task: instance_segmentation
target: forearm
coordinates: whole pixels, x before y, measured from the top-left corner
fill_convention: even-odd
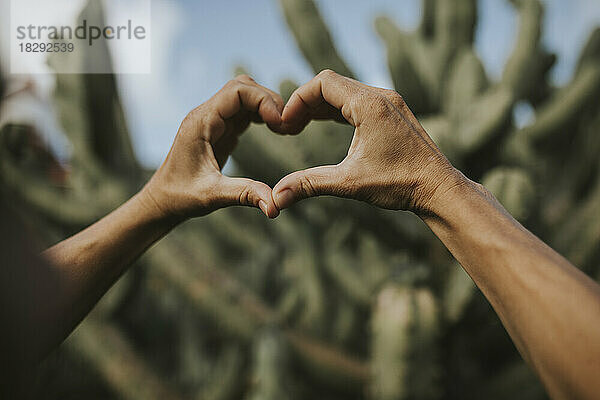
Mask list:
[[[441,190],[431,204],[431,212],[422,218],[448,248],[469,274],[495,309],[521,354],[537,372],[553,398],[593,398],[600,390],[597,374],[600,368],[600,290],[597,284],[515,221],[483,187],[456,173],[445,192]]]
[[[346,158],[336,165],[322,166],[294,172],[281,179],[273,189],[273,199],[280,210],[304,198],[325,195],[354,198],[383,208],[409,210],[419,214],[468,272],[496,310],[520,352],[539,374],[551,395],[557,398],[590,398],[600,391],[600,381],[595,376],[600,369],[600,291],[595,283],[525,229],[508,214],[484,188],[468,180],[451,166],[398,93],[368,86],[326,70],[292,93],[281,116],[283,132],[296,133],[303,129],[309,119],[344,119],[356,128]]]
[[[56,277],[57,287],[51,298],[36,298],[37,304],[46,304],[41,315],[37,316],[32,322],[38,324],[45,336],[42,340],[42,352],[46,349],[50,349],[64,339],[122,274],[146,249],[172,229],[177,222],[163,217],[150,198],[142,191],[110,214],[84,230],[46,250],[43,254],[50,263]]]
[[[9,265],[1,270],[0,296],[11,301],[0,302],[0,319],[7,327],[0,331],[1,361],[13,366],[16,359],[23,368],[32,365],[63,340],[134,260],[156,241],[185,219],[206,215],[215,210],[234,205],[258,207],[271,219],[280,213],[273,201],[270,186],[250,179],[226,177],[220,171],[241,134],[251,121],[267,123],[271,127],[279,127],[283,102],[281,96],[259,85],[248,76],[240,76],[225,85],[215,96],[188,114],[182,123],[166,159],[143,190],[112,213],[83,231],[45,251],[43,261],[37,253],[15,245],[19,224],[0,230],[0,239],[16,253],[18,257],[9,258]],[[0,213],[5,212],[0,201]]]

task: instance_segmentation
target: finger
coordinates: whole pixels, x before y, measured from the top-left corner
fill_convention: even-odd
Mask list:
[[[272,199],[272,191],[270,187],[264,183],[245,178],[234,178],[223,176],[218,184],[221,197],[220,205],[221,207],[237,205],[256,207],[260,209],[267,217],[274,218],[279,215],[279,211]]]
[[[231,118],[242,109],[248,111],[257,113],[265,123],[274,126],[280,125],[281,121],[281,116],[276,103],[269,92],[263,88],[255,85],[244,83],[238,80],[231,80],[213,97],[214,104],[218,112],[220,117],[224,120]]]
[[[307,83],[296,90],[291,96],[283,111],[281,130],[287,133],[296,133],[303,128],[312,119],[326,119],[345,120],[356,127],[355,117],[352,106],[364,91],[364,87],[355,81],[340,75],[330,70],[324,70]]]
[[[257,82],[252,78],[252,77],[247,74],[240,74],[235,76],[237,77],[233,78],[247,84],[252,84]]]
[[[282,99],[281,95],[275,92],[270,89],[259,84],[252,78],[248,74],[237,75],[235,79],[241,81],[241,82],[258,88],[264,90],[271,95],[272,98],[276,105],[276,107],[280,115],[283,111],[284,105],[283,97]],[[257,118],[253,118],[253,122],[263,122],[261,118],[258,115]]]
[[[313,120],[331,120],[342,123],[347,124],[348,122],[341,113],[341,111],[327,103],[322,103],[321,105],[309,111],[304,111],[302,115],[296,115],[293,121],[282,121],[281,125],[277,128],[277,132],[279,133],[291,135],[296,135],[303,131],[306,126]]]
[[[323,195],[329,195],[345,197],[340,183],[344,181],[342,168],[339,164],[328,166],[320,166],[292,173],[281,179],[276,185],[273,190],[273,200],[278,209],[282,210],[303,199]]]
[[[278,110],[280,114],[283,110],[285,104],[281,95],[273,91],[272,90],[257,83],[254,79],[247,75],[243,74],[236,77],[235,79],[238,79],[247,84],[255,86],[268,92],[271,96],[276,104]]]
[[[280,116],[283,111],[285,103],[281,95],[280,94],[275,92],[268,88],[264,87],[262,88],[264,89],[271,94],[271,96],[276,104],[278,110],[280,114]]]

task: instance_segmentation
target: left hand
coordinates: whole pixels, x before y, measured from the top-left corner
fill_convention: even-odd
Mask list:
[[[280,95],[258,84],[251,78],[246,75],[241,75],[230,81],[209,100],[195,109],[187,115],[180,127],[171,149],[165,160],[141,193],[158,208],[163,216],[181,219],[202,216],[222,207],[237,205],[259,207],[268,218],[274,218],[280,213],[273,201],[271,188],[264,183],[244,178],[233,178],[222,175],[221,171],[228,157],[235,147],[239,136],[251,122],[264,122],[274,131],[280,126],[283,101]]]
[[[399,94],[394,91],[369,86],[326,69],[292,94],[283,111],[279,131],[290,134],[299,134],[312,119],[329,119],[348,122],[355,127],[354,135],[346,157],[337,165],[320,166],[294,172],[281,179],[273,188],[273,199],[280,210],[308,197],[327,195],[361,200],[382,208],[412,211],[421,216],[429,215],[437,210],[436,200],[455,187],[466,183],[466,178],[452,166],[423,128]]]

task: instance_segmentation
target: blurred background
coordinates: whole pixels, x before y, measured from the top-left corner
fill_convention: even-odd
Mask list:
[[[596,280],[600,279],[600,5],[596,0],[415,0],[393,1],[274,0],[208,2],[152,0],[152,73],[140,75],[54,75],[57,60],[48,59],[47,74],[8,75],[9,0],[0,0],[0,65],[6,90],[0,105],[0,186],[14,197],[26,223],[36,231],[44,247],[65,238],[105,215],[138,190],[164,158],[185,114],[213,94],[236,73],[245,72],[285,97],[324,67],[401,93],[443,152],[469,177],[485,184],[516,218]],[[253,209],[228,209],[184,224],[144,255],[107,295],[71,337],[40,367],[29,394],[32,398],[199,399],[469,399],[546,399],[541,385],[520,358],[496,315],[465,273],[420,220],[407,213],[382,211],[351,201],[325,198],[308,200],[269,222]],[[353,132],[348,126],[315,121],[298,137],[277,137],[259,125],[250,127],[225,169],[228,174],[252,177],[273,184],[290,171],[324,163],[336,163],[344,157]],[[57,7],[59,17],[83,15],[96,22],[116,11],[96,0],[74,0]],[[128,62],[128,54],[113,54],[97,46],[89,59],[110,58],[115,65]]]

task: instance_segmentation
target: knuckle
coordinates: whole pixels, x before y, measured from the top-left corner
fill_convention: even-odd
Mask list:
[[[324,69],[320,71],[317,76],[322,79],[330,79],[336,76],[338,74],[331,69]]]
[[[397,107],[402,107],[405,103],[403,97],[396,91],[392,89],[388,89],[387,91],[386,89],[386,94],[389,100]]]
[[[187,127],[190,125],[194,124],[197,120],[199,113],[196,108],[187,114],[183,120],[181,125],[185,127]]]
[[[390,108],[391,103],[386,97],[379,95],[372,97],[369,102],[372,114],[379,118],[383,118],[388,116],[390,112]]]
[[[204,126],[203,122],[204,118],[200,109],[200,106],[187,114],[180,125],[179,133],[184,134],[189,131],[196,132],[198,128]]]
[[[239,89],[242,84],[242,82],[236,79],[233,79],[229,81],[224,85],[224,89],[229,90],[235,90]]]
[[[247,74],[239,74],[241,75],[237,75],[234,80],[236,80],[244,82],[255,82],[254,79]]]
[[[239,195],[239,199],[238,200],[240,205],[249,205],[253,204],[252,200],[253,200],[253,193],[250,187],[246,185],[242,189]]]
[[[311,177],[307,176],[301,176],[299,180],[299,186],[300,192],[306,196],[306,197],[310,197],[318,195],[319,193],[315,184],[315,183]]]

